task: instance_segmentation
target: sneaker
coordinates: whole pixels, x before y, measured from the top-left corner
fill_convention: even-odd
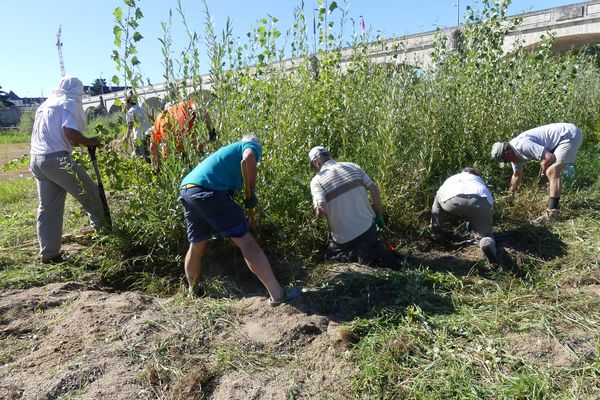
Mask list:
[[[545,226],[549,223],[558,220],[559,213],[559,209],[546,209],[544,214],[541,216],[531,221],[531,224],[537,227],[541,227]]]
[[[483,252],[485,257],[490,264],[494,264],[494,265],[498,264],[498,260],[496,248],[491,246],[487,246],[482,248],[482,252]]]
[[[300,288],[294,287],[292,288],[286,288],[284,289],[284,293],[281,299],[275,300],[271,298],[269,298],[268,302],[269,306],[274,307],[278,306],[284,303],[286,303],[300,296],[302,292]]]

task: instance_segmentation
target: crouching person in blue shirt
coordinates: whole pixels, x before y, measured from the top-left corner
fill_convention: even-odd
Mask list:
[[[201,261],[213,228],[222,236],[230,238],[240,249],[249,268],[259,279],[269,292],[269,305],[275,306],[300,295],[300,290],[296,288],[284,289],[275,278],[270,263],[250,232],[242,208],[233,201],[233,194],[243,186],[243,177],[241,167],[242,160],[245,160],[248,167],[248,178],[252,195],[244,200],[245,208],[254,208],[258,202],[255,194],[256,166],[261,157],[262,145],[259,139],[254,135],[245,135],[242,140],[223,147],[202,161],[181,182],[180,198],[183,205],[190,245],[185,258],[185,270],[190,296],[202,295],[203,291],[200,283]]]

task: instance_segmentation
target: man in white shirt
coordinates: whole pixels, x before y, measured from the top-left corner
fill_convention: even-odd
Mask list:
[[[509,192],[514,193],[518,188],[522,179],[524,162],[528,160],[540,160],[540,174],[546,176],[549,181],[549,197],[547,210],[544,215],[532,221],[534,225],[542,226],[558,218],[561,187],[561,173],[567,165],[574,163],[579,148],[583,141],[583,133],[578,127],[570,123],[553,123],[525,131],[509,142],[497,142],[492,146],[491,157],[500,163],[501,168],[507,161],[512,163],[513,173],[510,184]]]
[[[83,83],[76,77],[63,77],[48,99],[37,109],[31,137],[31,163],[30,168],[37,181],[39,204],[37,215],[37,230],[40,247],[40,254],[42,263],[63,262],[60,252],[65,199],[67,192],[78,200],[90,217],[92,225],[97,231],[107,225],[98,188],[85,171],[71,159],[72,145],[96,146],[100,144],[97,138],[86,138],[82,134],[86,121],[82,105]]]
[[[317,173],[312,179],[310,185],[314,206],[317,218],[328,218],[332,239],[329,245],[329,254],[332,258],[342,261],[357,261],[361,264],[390,267],[397,267],[397,263],[393,255],[383,249],[377,238],[377,229],[383,229],[384,225],[380,195],[378,187],[374,184],[364,170],[356,164],[345,162],[337,162],[331,158],[329,150],[321,146],[317,146],[310,150],[309,159],[312,169]],[[370,191],[372,202],[372,208],[366,190]]]
[[[437,241],[441,240],[443,223],[448,213],[465,218],[469,221],[473,231],[479,240],[479,245],[488,261],[493,264],[498,263],[498,256],[492,226],[492,215],[493,197],[477,169],[467,167],[462,172],[448,178],[437,191],[431,211],[431,222],[432,238]]]
[[[132,152],[132,156],[143,157],[146,162],[150,161],[148,156],[147,147],[146,133],[150,127],[146,109],[142,106],[138,105],[136,99],[132,94],[126,97],[126,108],[127,106],[126,119],[127,127],[126,140],[128,147]]]

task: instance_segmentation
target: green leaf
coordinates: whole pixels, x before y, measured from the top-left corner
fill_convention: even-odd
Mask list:
[[[131,61],[132,65],[134,65],[135,66],[140,64],[141,63],[137,57],[138,56],[133,56],[135,57],[132,57]]]
[[[114,75],[113,76],[111,80],[111,82],[118,86],[120,85],[120,80],[118,76]]]
[[[129,7],[135,7],[135,0],[123,0],[125,4]]]
[[[135,18],[138,19],[138,20],[143,18],[143,16],[142,12],[140,8],[136,8],[135,14]]]
[[[114,11],[113,10],[113,15],[114,15],[116,20],[120,23],[121,23],[122,19],[122,14],[123,16],[122,10],[120,7],[116,7]]]
[[[143,37],[140,33],[136,31],[135,33],[134,31],[133,40],[136,42],[140,41]]]
[[[338,8],[338,6],[336,2],[334,1],[332,1],[329,6],[329,11],[332,12],[337,8]]]

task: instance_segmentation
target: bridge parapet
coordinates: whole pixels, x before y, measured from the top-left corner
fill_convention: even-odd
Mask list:
[[[510,18],[523,18],[516,31],[507,36],[504,43],[504,49],[509,52],[517,42],[526,47],[536,47],[540,42],[542,35],[552,31],[557,39],[553,49],[558,52],[567,51],[571,48],[600,43],[600,0],[594,0],[520,14]],[[415,66],[426,70],[431,62],[431,56],[436,35],[446,36],[455,47],[462,26],[403,36],[382,41],[368,45],[368,54],[372,61]],[[138,95],[142,103],[146,102],[154,107],[162,102],[170,90],[162,83],[138,88]],[[111,112],[116,111],[114,105],[115,99],[124,100],[126,92],[117,92],[103,95],[107,109]],[[275,63],[272,67],[290,71],[304,60],[291,58]],[[348,68],[353,48],[342,49],[342,68]],[[209,73],[201,76],[203,91],[210,91],[212,87],[212,79]],[[99,96],[84,98],[84,109],[100,105]],[[194,89],[188,86],[189,91]]]

